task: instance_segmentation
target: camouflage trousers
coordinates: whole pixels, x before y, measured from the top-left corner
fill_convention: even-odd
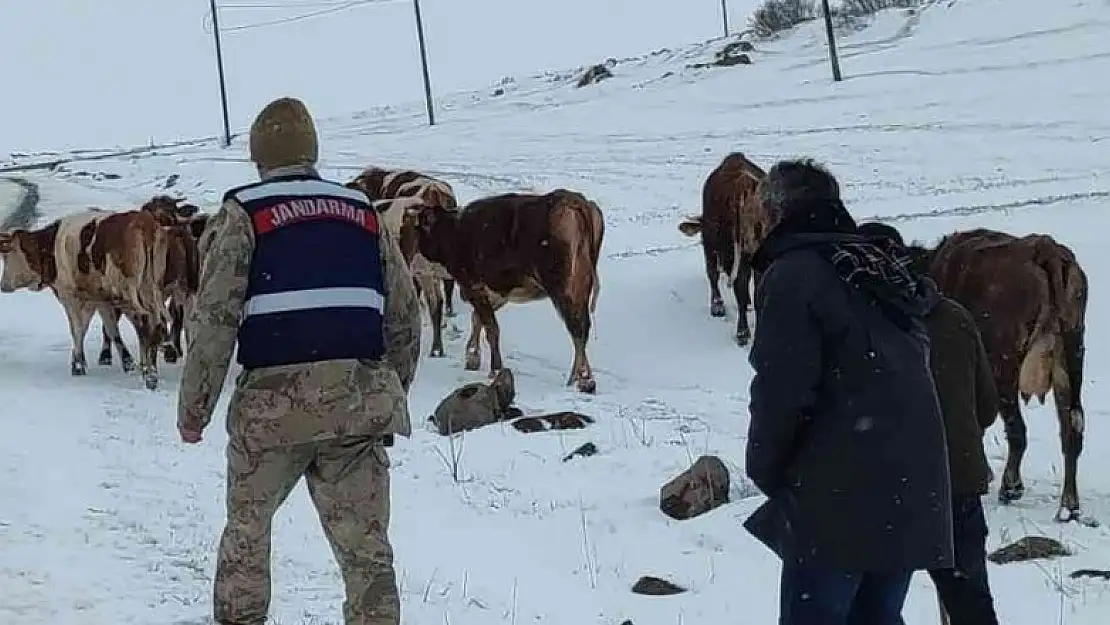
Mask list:
[[[346,438],[254,451],[232,440],[227,447],[227,522],[220,541],[214,587],[214,619],[222,625],[265,625],[271,598],[271,524],[274,515],[303,475],[327,538],[343,575],[346,597],[343,607],[345,625],[400,625],[400,605],[388,529],[390,512],[389,457],[379,437]]]

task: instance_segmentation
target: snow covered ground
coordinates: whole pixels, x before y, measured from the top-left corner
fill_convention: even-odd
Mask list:
[[[602,290],[590,352],[600,393],[588,398],[562,386],[572,347],[549,303],[515,306],[501,314],[506,363],[516,373],[520,406],[527,412],[574,409],[598,418],[587,430],[525,435],[498,426],[457,438],[460,481],[451,479],[449,441],[423,429],[394,448],[393,526],[406,623],[714,623],[772,623],[777,612],[777,561],[739,526],[760,500],[742,480],[749,372],[745,352],[730,341],[732,322],[709,318],[701,252],[675,229],[683,214],[697,211],[703,178],[727,151],[739,148],[761,163],[805,153],[825,161],[841,178],[855,216],[892,218],[914,238],[930,240],[954,229],[984,225],[1015,233],[1048,232],[1073,248],[1092,277],[1084,392],[1089,426],[1079,477],[1086,513],[1110,520],[1107,419],[1110,334],[1099,320],[1110,314],[1104,229],[1110,185],[1107,120],[1110,14],[1104,1],[1077,0],[1048,9],[1034,0],[958,0],[933,4],[916,15],[888,11],[840,38],[845,81],[830,83],[820,27],[812,23],[775,42],[757,43],[752,66],[695,70],[685,65],[709,59],[724,42],[687,45],[616,63],[610,81],[576,90],[574,72],[548,72],[442,98],[441,124],[426,128],[419,101],[321,121],[325,174],[346,179],[370,162],[418,168],[450,180],[464,200],[501,191],[569,186],[597,198],[606,214]],[[208,613],[216,540],[224,518],[222,412],[199,446],[180,445],[174,427],[177,366],[163,365],[164,386],[153,393],[117,368],[94,368],[85,379],[68,375],[69,336],[59,305],[47,294],[17,293],[0,297],[0,398],[0,621],[31,625],[199,623]],[[1005,509],[989,498],[990,548],[1031,533],[1062,539],[1077,555],[1053,562],[990,567],[998,608],[1004,623],[1101,625],[1110,606],[1106,582],[1068,579],[1077,568],[1110,568],[1109,530],[1052,523],[1060,481],[1060,454],[1052,406],[1030,406],[1025,499]],[[168,186],[211,208],[225,188],[253,179],[242,139],[226,150],[204,142],[67,165],[50,174],[25,172],[42,190],[40,222],[88,204],[126,208]],[[275,616],[283,623],[340,623],[341,583],[303,487],[298,488],[275,522]],[[658,512],[658,487],[703,453],[718,454],[732,468],[734,502],[698,519],[674,523]],[[485,378],[462,370],[462,337],[448,334],[447,359],[424,359],[411,399],[413,414],[422,419],[456,384]],[[933,589],[923,574],[915,580],[905,612],[910,625],[937,622]],[[629,593],[633,581],[649,573],[692,589],[676,597],[648,598]],[[1000,423],[987,435],[991,462],[1000,475],[1005,446]],[[561,462],[563,455],[590,440],[600,455]],[[465,25],[495,19],[474,9]],[[59,156],[13,157],[15,166]],[[126,135],[127,114],[109,120]],[[452,323],[465,331],[468,308]],[[311,107],[317,93],[296,91]],[[183,131],[166,121],[166,136]],[[258,103],[277,93],[251,94]]]

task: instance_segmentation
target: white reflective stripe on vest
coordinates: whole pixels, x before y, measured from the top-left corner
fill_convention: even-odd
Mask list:
[[[384,299],[381,293],[371,288],[320,288],[259,295],[255,295],[245,302],[243,313],[243,317],[273,313],[343,307],[372,308],[382,313],[384,305]]]
[[[368,203],[368,198],[363,192],[336,184],[314,179],[268,182],[255,187],[251,187],[237,192],[234,196],[241,202],[249,202],[269,197],[286,196],[296,197],[315,196],[328,196],[346,199],[362,203]]]

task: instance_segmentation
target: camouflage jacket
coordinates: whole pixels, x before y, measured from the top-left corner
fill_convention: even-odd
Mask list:
[[[339,360],[259,368],[239,373],[228,408],[227,427],[229,435],[253,450],[340,437],[382,434],[411,435],[411,425],[407,396],[419,359],[421,327],[418,298],[396,239],[383,230],[382,236],[387,295],[384,318],[387,352],[383,362]],[[228,199],[210,222],[211,236],[202,264],[198,293],[188,321],[191,336],[179,390],[178,427],[201,431],[210,421],[223,386],[237,342],[237,333],[245,298],[255,239],[249,215],[237,202]]]

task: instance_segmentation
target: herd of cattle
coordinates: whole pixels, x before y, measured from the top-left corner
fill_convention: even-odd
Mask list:
[[[472,308],[470,333],[465,350],[465,369],[478,370],[481,364],[479,341],[483,330],[490,350],[490,373],[502,368],[497,311],[507,303],[550,299],[570,334],[574,356],[567,383],[588,394],[597,388],[585,349],[600,288],[598,265],[605,227],[599,205],[577,192],[561,188],[544,194],[509,193],[482,198],[460,207],[450,183],[418,172],[370,167],[346,184],[371,198],[385,225],[398,240],[428,310],[433,336],[430,356],[443,357],[442,317],[452,315],[455,286]],[[1019,403],[1054,392],[1066,469],[1058,521],[1080,518],[1076,471],[1085,429],[1081,395],[1088,282],[1073,252],[1047,235],[1016,236],[984,228],[947,235],[935,247],[909,246],[916,269],[933,276],[941,290],[975,314],[998,387],[1009,452],[999,497],[1008,503],[1023,496],[1020,466],[1028,441]],[[140,340],[140,371],[148,388],[156,388],[158,350],[170,364],[183,354],[181,336],[189,339],[184,320],[195,293],[208,239],[207,216],[193,204],[158,195],[137,210],[119,212],[91,209],[59,219],[42,228],[0,233],[0,291],[51,289],[66,311],[72,338],[71,373],[85,375],[84,338],[94,313],[102,317],[103,343],[98,363],[111,365],[113,344],[126,372],[134,368],[133,359],[119,336],[118,318],[127,316]],[[755,192],[766,172],[740,152],[728,154],[704,181],[701,215],[683,219],[678,229],[689,237],[700,233],[710,291],[710,316],[727,314],[718,284],[722,271],[730,277],[738,308],[735,338],[742,346],[752,338],[747,316],[752,256],[766,234],[768,222]]]

